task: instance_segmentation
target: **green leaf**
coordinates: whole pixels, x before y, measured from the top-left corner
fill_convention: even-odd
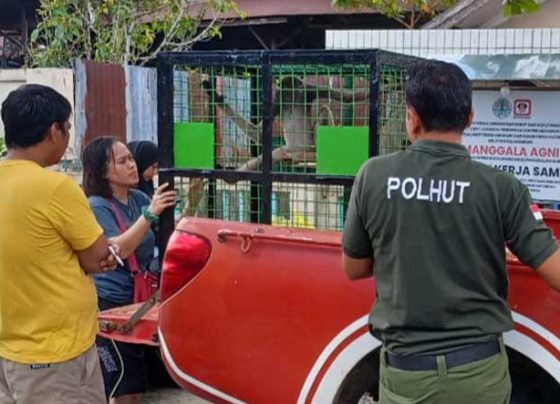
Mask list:
[[[40,33],[38,29],[36,29],[32,31],[30,38],[30,42],[33,43],[37,42],[37,41],[39,37]]]
[[[536,12],[539,11],[540,7],[538,3],[535,2],[537,1],[531,0],[523,0],[525,1],[520,1],[520,5],[523,10],[523,12],[530,13]]]
[[[503,6],[502,11],[503,16],[507,18],[507,17],[511,17],[513,15],[512,6],[512,5],[508,3]]]
[[[55,29],[55,37],[60,40],[63,40],[66,32],[65,31],[65,27],[62,25],[58,25]]]
[[[532,13],[538,11],[540,8],[539,4],[534,0],[508,0],[503,7],[503,14],[507,17],[519,15],[525,13]]]

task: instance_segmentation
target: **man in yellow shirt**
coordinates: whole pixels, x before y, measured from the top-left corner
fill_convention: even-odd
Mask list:
[[[108,243],[94,217],[83,192],[75,181],[64,175],[44,168],[59,162],[68,147],[71,109],[68,100],[51,88],[37,85],[25,85],[10,93],[2,105],[1,115],[5,129],[5,140],[9,151],[6,160],[0,163],[0,404],[106,403],[98,356],[94,344],[97,328],[97,301],[95,287],[89,274],[106,270],[113,265],[108,250]]]

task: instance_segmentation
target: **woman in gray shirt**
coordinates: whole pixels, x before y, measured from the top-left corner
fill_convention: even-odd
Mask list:
[[[82,159],[84,168],[83,177],[83,185],[93,211],[106,236],[120,247],[120,255],[125,261],[125,265],[112,272],[100,274],[94,278],[98,295],[99,309],[104,310],[133,303],[134,287],[131,271],[136,265],[139,271],[147,271],[152,260],[155,244],[155,237],[151,228],[165,208],[174,206],[176,193],[172,190],[166,191],[167,183],[155,190],[152,200],[145,194],[135,188],[139,180],[139,176],[134,158],[126,145],[114,137],[103,137],[94,140],[83,150]],[[146,370],[144,360],[144,348],[138,345],[115,342],[98,337],[97,342],[101,360],[107,396],[114,397],[113,403],[140,403],[140,394],[145,391]],[[122,363],[118,355],[110,355],[115,348],[119,351]]]

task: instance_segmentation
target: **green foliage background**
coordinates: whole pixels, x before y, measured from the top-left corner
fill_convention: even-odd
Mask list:
[[[411,29],[416,28],[416,24],[420,21],[431,18],[455,4],[459,0],[330,0],[335,7],[356,9],[363,8],[373,8],[384,14],[388,17],[397,21],[407,28]],[[539,11],[539,4],[534,0],[505,0],[503,3],[503,12],[504,16],[510,16]]]
[[[101,62],[143,64],[153,58],[158,51],[182,50],[189,49],[195,42],[211,38],[220,34],[219,28],[224,17],[228,12],[238,16],[244,16],[233,0],[42,0],[38,13],[41,21],[30,37],[29,65],[40,67],[70,67],[77,57]],[[204,18],[205,24],[201,27]]]

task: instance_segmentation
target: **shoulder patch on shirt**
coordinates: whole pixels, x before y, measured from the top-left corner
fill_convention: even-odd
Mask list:
[[[541,221],[543,221],[543,215],[538,205],[536,204],[532,204],[531,206],[531,210],[536,220]]]

